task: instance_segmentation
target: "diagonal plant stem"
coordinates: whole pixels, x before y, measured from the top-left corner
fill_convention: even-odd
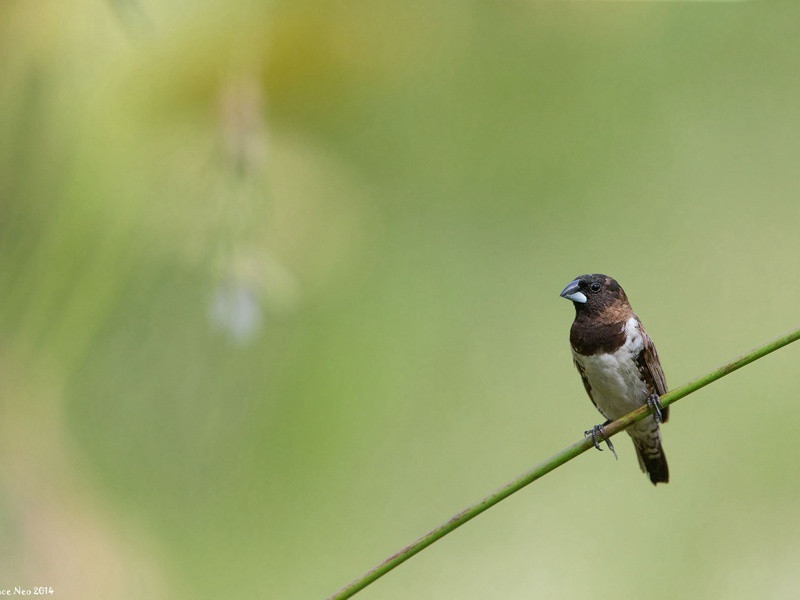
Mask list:
[[[332,596],[327,600],[343,600],[352,596],[422,550],[481,513],[519,490],[594,446],[592,438],[588,436],[564,449],[481,500],[457,514],[447,521],[388,558]],[[661,397],[661,404],[665,407],[711,383],[750,363],[795,341],[800,339],[800,327],[755,349],[725,364],[704,376],[671,391]],[[647,406],[643,406],[603,427],[605,436],[610,437],[620,432],[649,414],[650,410]]]

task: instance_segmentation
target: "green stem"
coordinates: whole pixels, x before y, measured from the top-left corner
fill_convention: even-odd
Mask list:
[[[343,600],[352,596],[422,550],[473,518],[529,484],[593,447],[592,437],[586,437],[551,457],[466,509],[396,553],[331,597],[327,600]],[[800,339],[800,327],[735,359],[708,374],[669,392],[661,397],[661,404],[665,407],[736,370],[788,344]],[[648,415],[649,411],[648,406],[643,406],[602,428],[605,435],[611,437]]]

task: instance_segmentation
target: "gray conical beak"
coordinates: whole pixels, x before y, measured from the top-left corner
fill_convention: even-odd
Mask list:
[[[587,303],[587,296],[579,290],[580,279],[575,279],[568,284],[562,291],[559,296],[578,303]]]

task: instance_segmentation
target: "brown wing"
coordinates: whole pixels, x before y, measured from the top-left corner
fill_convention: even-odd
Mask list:
[[[644,346],[642,351],[637,358],[637,363],[639,370],[646,382],[649,392],[661,396],[667,393],[667,384],[656,348],[653,342],[639,321],[639,325],[644,341]],[[667,422],[669,414],[669,407],[665,407],[662,411],[662,422]]]

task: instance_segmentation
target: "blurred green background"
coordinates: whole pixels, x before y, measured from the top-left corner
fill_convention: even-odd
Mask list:
[[[599,271],[618,277],[658,345],[669,384],[674,387],[797,325],[800,290],[800,100],[798,7],[787,3],[349,2],[15,1],[0,6],[0,587],[53,585],[56,598],[324,598],[435,525],[573,441],[599,420],[572,365],[567,337],[574,309],[557,294],[574,275]],[[800,485],[797,437],[800,347],[789,347],[681,401],[663,432],[672,481],[655,489],[638,469],[631,443],[620,437],[618,463],[607,452],[586,454],[481,516],[362,592],[362,598],[574,598],[584,594],[661,598],[796,598],[800,584]]]

